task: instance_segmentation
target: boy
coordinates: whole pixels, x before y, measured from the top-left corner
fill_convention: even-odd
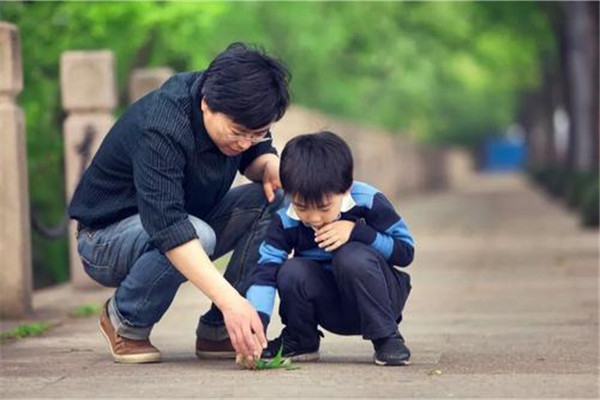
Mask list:
[[[263,358],[272,358],[283,344],[283,355],[297,361],[311,361],[319,358],[320,332],[317,325],[339,335],[361,335],[372,342],[375,349],[374,360],[377,365],[405,365],[409,363],[410,352],[398,330],[403,308],[411,288],[409,275],[393,266],[406,267],[413,261],[414,242],[406,226],[386,197],[371,186],[364,183],[353,181],[353,161],[351,151],[345,142],[333,133],[327,131],[295,137],[285,147],[281,155],[280,174],[283,189],[291,200],[291,204],[279,210],[273,218],[259,250],[260,258],[251,280],[246,296],[257,310],[265,327],[269,322],[277,289],[281,298],[280,313],[285,327],[279,337],[271,341],[263,352]],[[288,255],[293,249],[294,257],[288,260]]]

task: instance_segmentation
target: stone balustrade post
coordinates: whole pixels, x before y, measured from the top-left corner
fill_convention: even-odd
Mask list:
[[[153,68],[134,69],[130,75],[129,84],[129,97],[130,103],[133,103],[151,91],[158,88],[168,79],[174,74],[173,69],[166,67],[159,67]]]
[[[23,112],[16,102],[16,97],[22,90],[23,86],[20,41],[18,28],[12,24],[0,21],[0,162],[1,166],[0,185],[0,257],[1,261],[0,274],[0,317],[15,318],[21,317],[31,310],[32,279],[31,246],[31,228],[25,129]]]
[[[68,203],[85,169],[89,164],[106,134],[115,122],[112,113],[117,104],[117,97],[115,79],[114,57],[111,51],[101,50],[99,51],[66,51],[61,55],[60,66],[60,80],[62,105],[68,115],[64,122],[64,141],[66,188],[66,196]],[[77,253],[76,232],[76,221],[71,221],[69,227],[69,247],[71,282],[74,288],[84,288],[98,286],[95,282],[85,274],[79,257]]]

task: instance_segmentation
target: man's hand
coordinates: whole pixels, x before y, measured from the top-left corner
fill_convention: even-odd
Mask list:
[[[318,230],[315,234],[315,240],[320,248],[324,248],[328,252],[335,250],[343,245],[347,243],[354,228],[355,222],[344,220],[339,220],[328,224]]]
[[[276,158],[271,159],[265,164],[262,179],[264,192],[267,199],[270,204],[275,198],[275,190],[282,187],[279,175],[279,159],[275,157]]]
[[[249,302],[243,297],[227,282],[223,276],[214,266],[206,253],[203,249],[198,239],[193,239],[166,252],[167,256],[177,270],[212,300],[223,313],[226,326],[233,346],[237,353],[253,362],[254,357],[260,357],[262,349],[266,347],[267,342],[262,324],[258,314]]]
[[[275,190],[282,187],[279,176],[279,166],[280,162],[278,157],[274,154],[268,153],[269,154],[264,154],[258,157],[248,166],[244,172],[244,175],[253,182],[261,182],[263,185],[263,189],[268,202],[271,203],[275,198]]]
[[[236,364],[244,368],[249,369],[256,369],[257,366],[255,361],[259,359],[261,357],[254,357],[251,359],[246,358],[241,354],[237,353],[239,354],[236,354]],[[254,338],[256,345],[260,346],[258,336],[254,334]]]
[[[262,324],[257,313],[250,303],[241,296],[229,300],[221,309],[223,314],[226,327],[230,337],[231,342],[237,354],[245,358],[250,365],[253,365],[255,358],[259,358],[263,348],[266,348],[267,343]]]

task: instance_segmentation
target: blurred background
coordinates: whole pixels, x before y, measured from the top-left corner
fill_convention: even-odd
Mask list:
[[[267,2],[255,3],[69,2],[59,3],[13,2],[0,4],[0,20],[17,25],[21,40],[24,87],[17,101],[25,112],[30,195],[33,222],[32,239],[34,287],[41,287],[69,280],[68,245],[64,232],[53,236],[39,233],[61,227],[66,206],[64,168],[63,125],[66,115],[61,104],[59,74],[61,53],[68,50],[109,50],[114,53],[118,99],[117,117],[129,103],[129,79],[135,69],[151,67],[170,67],[174,72],[204,69],[212,58],[234,40],[257,44],[286,62],[293,75],[291,86],[294,105],[342,121],[350,127],[356,125],[373,127],[356,133],[364,136],[377,129],[390,135],[397,135],[434,151],[428,158],[434,164],[442,156],[438,149],[458,149],[472,157],[474,168],[490,173],[521,171],[579,215],[582,226],[598,226],[598,110],[598,2],[492,2],[288,3]],[[303,118],[299,107],[289,117]],[[430,189],[442,190],[445,184],[435,184]]]

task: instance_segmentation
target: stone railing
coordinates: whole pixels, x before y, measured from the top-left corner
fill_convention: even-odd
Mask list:
[[[0,303],[0,317],[19,317],[31,310],[31,300],[32,280],[30,219],[26,145],[26,141],[23,112],[16,102],[16,97],[21,91],[23,87],[19,32],[16,26],[5,22],[0,22],[0,160],[1,168],[0,191]]]
[[[1,207],[0,251],[2,262],[0,270],[0,317],[19,317],[31,310],[32,275],[31,260],[31,225],[27,171],[25,130],[23,113],[15,99],[23,87],[19,34],[16,26],[0,21],[0,120],[1,134],[0,159],[2,170],[0,185]],[[355,177],[373,184],[393,199],[406,195],[442,188],[453,182],[453,176],[468,170],[464,157],[442,150],[419,145],[407,138],[361,124],[344,121],[293,105],[283,119],[274,126],[274,142],[279,151],[292,136],[326,129],[334,131],[347,140],[353,151],[356,166]],[[114,121],[112,114],[118,102],[115,80],[114,57],[110,50],[94,51],[67,51],[62,54],[60,62],[60,83],[62,104],[67,116],[64,122],[64,143],[66,190],[65,196],[68,203],[79,180]],[[129,84],[129,101],[133,102],[160,85],[174,73],[167,68],[133,70]],[[84,272],[76,251],[75,222],[69,224],[69,244],[71,283],[76,289],[97,286]],[[240,178],[236,183],[245,181]]]

